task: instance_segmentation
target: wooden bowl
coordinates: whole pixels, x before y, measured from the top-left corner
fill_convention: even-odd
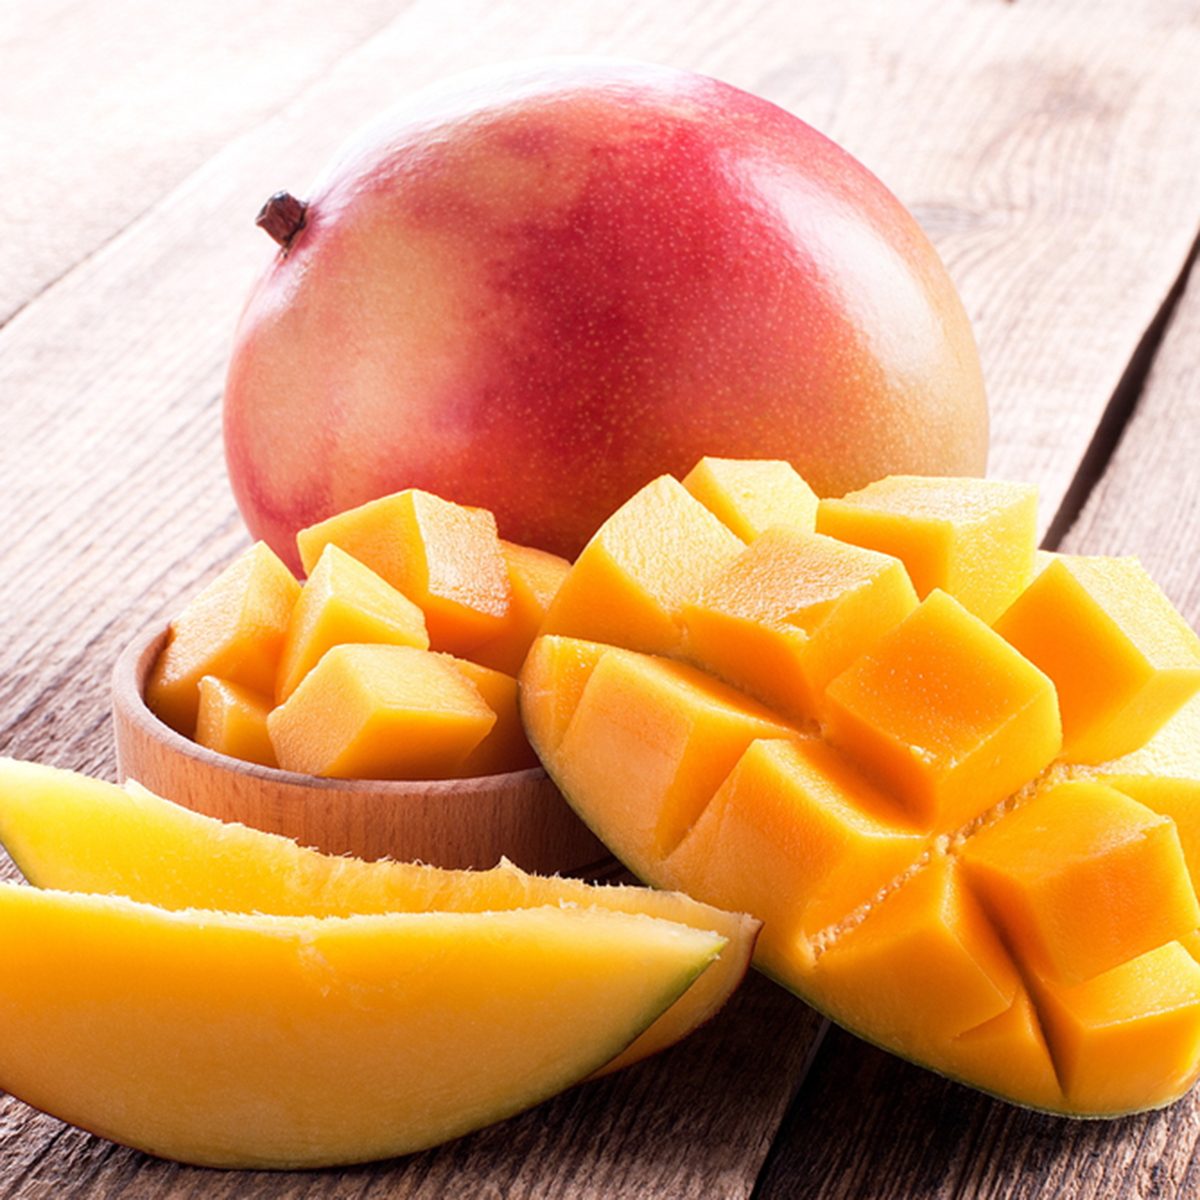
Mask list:
[[[611,861],[607,850],[574,814],[542,768],[474,778],[430,781],[389,781],[327,779],[264,767],[221,755],[186,738],[155,717],[144,701],[145,682],[168,633],[162,628],[128,646],[115,665],[112,685],[114,722],[119,775],[200,813],[286,836],[326,852],[375,859],[387,857],[454,868],[490,868],[504,855],[529,872],[589,874]]]

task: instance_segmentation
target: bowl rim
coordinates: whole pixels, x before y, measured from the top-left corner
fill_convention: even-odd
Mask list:
[[[142,734],[163,744],[168,750],[210,769],[224,771],[274,784],[320,791],[409,794],[418,789],[425,795],[451,794],[458,796],[475,792],[494,794],[497,788],[536,782],[548,778],[545,768],[540,766],[499,774],[427,780],[404,780],[322,777],[252,763],[219,753],[188,738],[161,720],[149,707],[143,694],[147,677],[170,632],[170,623],[144,630],[132,639],[118,655],[111,676],[111,697],[114,720],[126,720],[135,725]]]

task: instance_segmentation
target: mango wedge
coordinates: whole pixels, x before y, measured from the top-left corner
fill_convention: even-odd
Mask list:
[[[457,871],[390,861],[372,862],[318,853],[288,839],[212,819],[158,797],[132,782],[125,788],[67,771],[0,757],[0,841],[31,884],[76,892],[120,895],[171,910],[199,908],[289,916],[343,917],[355,914],[510,911],[546,906],[588,907],[630,914],[641,913],[716,934],[725,942],[716,959],[682,996],[603,1069],[606,1074],[674,1044],[716,1013],[739,984],[748,967],[759,927],[753,917],[719,910],[682,895],[624,886],[593,886],[577,880],[529,875],[506,861],[487,871]]]
[[[720,907],[744,909],[763,921],[755,965],[850,1030],[916,1062],[1022,1105],[1080,1116],[1113,1116],[1169,1104],[1200,1078],[1200,700],[1200,640],[1135,560],[1035,553],[1033,489],[989,480],[892,478],[818,507],[816,533],[741,519],[770,505],[769,486],[754,496],[756,471],[722,465],[737,487],[696,489],[748,546],[712,556],[653,523],[669,511],[655,499],[678,493],[667,478],[654,481],[603,525],[567,577],[521,675],[523,717],[532,746],[582,820],[642,879]],[[643,638],[646,580],[672,582],[653,645]],[[595,574],[598,550],[620,542],[620,571]]]
[[[294,1168],[364,1161],[417,1151],[515,1113],[582,1079],[622,1050],[683,992],[722,948],[720,936],[641,916],[581,908],[546,907],[487,913],[409,913],[327,918],[164,910],[124,899],[0,884],[0,1013],[0,1086],[32,1105],[73,1124],[156,1155],[194,1164],[231,1167]]]

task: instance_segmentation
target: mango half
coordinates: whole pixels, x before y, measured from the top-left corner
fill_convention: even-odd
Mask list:
[[[1185,1092],[1200,1074],[1200,913],[1195,886],[1200,857],[1200,642],[1135,560],[1035,554],[1033,489],[985,480],[898,477],[811,507],[781,502],[778,464],[764,466],[757,496],[752,463],[649,483],[598,530],[564,582],[522,672],[522,711],[531,742],[568,801],[610,848],[644,881],[761,918],[756,965],[850,1030],[905,1057],[1019,1104],[1072,1115],[1107,1116],[1164,1105]]]
[[[422,1149],[515,1113],[602,1069],[613,1069],[675,1041],[718,1008],[744,973],[757,925],[752,919],[717,912],[690,899],[525,875],[509,864],[476,874],[324,856],[272,836],[198,816],[149,794],[30,764],[0,759],[0,835],[34,888],[0,883],[0,1015],[0,1087],[73,1124],[158,1155],[200,1165],[289,1168],[367,1161]]]

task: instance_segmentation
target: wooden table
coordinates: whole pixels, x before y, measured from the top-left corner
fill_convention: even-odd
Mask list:
[[[186,7],[145,0],[0,0],[0,716],[0,748],[11,754],[111,775],[106,679],[117,651],[137,630],[170,614],[247,541],[223,474],[219,405],[232,325],[250,280],[271,250],[251,222],[259,202],[278,187],[302,188],[346,133],[400,94],[456,69],[509,57],[568,51],[615,53],[699,68],[772,98],[830,134],[871,166],[915,212],[940,248],[976,324],[994,411],[992,474],[1039,482],[1047,544],[1079,551],[1138,554],[1193,623],[1200,621],[1200,284],[1187,280],[1200,218],[1200,9],[1194,0],[905,0],[675,0],[619,5],[572,0],[211,0]],[[185,1169],[108,1145],[6,1099],[0,1105],[0,1192],[3,1196],[268,1197],[856,1197],[1182,1197],[1200,1194],[1200,1167],[1193,1167],[1200,1101],[1113,1123],[1076,1123],[1020,1112],[889,1057],[822,1023],[797,1001],[755,976],[714,1024],[672,1053],[452,1145],[399,1162],[310,1174],[236,1174]]]

